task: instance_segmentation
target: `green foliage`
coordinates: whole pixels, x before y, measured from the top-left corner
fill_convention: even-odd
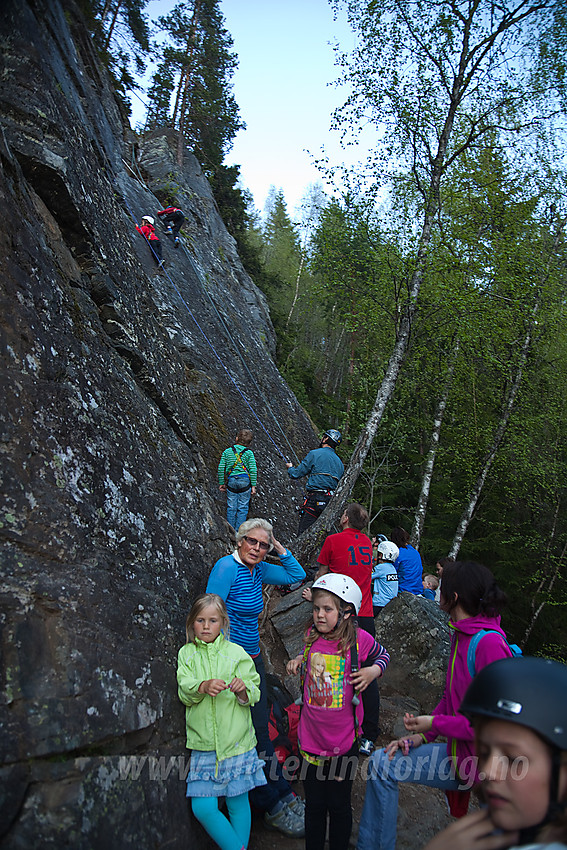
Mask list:
[[[218,0],[183,0],[168,14],[159,18],[159,28],[168,38],[159,48],[160,62],[152,80],[149,96],[148,128],[169,125],[177,127],[191,146],[208,176],[215,175],[231,145],[236,132],[245,125],[240,121],[238,108],[231,89],[231,79],[237,64],[237,58],[231,50],[234,41],[224,26]],[[222,183],[223,177],[218,175],[217,180]]]

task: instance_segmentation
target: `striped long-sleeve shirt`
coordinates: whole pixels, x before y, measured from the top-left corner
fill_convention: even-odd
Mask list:
[[[235,444],[224,451],[221,457],[218,468],[218,480],[220,485],[226,484],[229,474],[239,475],[247,472],[250,478],[251,486],[256,486],[257,480],[257,469],[256,460],[252,450],[240,444]],[[241,462],[237,462],[237,457],[234,448],[241,455]]]
[[[260,653],[258,618],[263,609],[262,584],[270,584],[285,585],[300,581],[305,577],[305,571],[287,549],[280,559],[281,565],[262,562],[256,565],[252,571],[240,561],[236,553],[223,557],[216,562],[209,577],[206,590],[211,593],[217,593],[225,602],[230,621],[230,640],[244,648],[252,657]]]

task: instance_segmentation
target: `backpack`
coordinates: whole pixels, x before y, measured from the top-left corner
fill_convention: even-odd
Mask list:
[[[248,451],[252,451],[248,448],[245,448],[241,453],[236,450],[235,446],[231,446],[236,458],[235,462],[227,476],[227,487],[231,492],[238,493],[244,492],[252,487],[249,473],[241,457]],[[243,480],[239,481],[233,481],[231,486],[228,481],[238,463],[241,463],[245,470],[248,476],[247,482]]]
[[[482,629],[473,636],[469,644],[467,654],[467,663],[468,671],[472,679],[476,674],[476,651],[479,643],[484,636],[489,633],[494,633],[500,635],[506,642],[511,652],[513,657],[522,655],[522,649],[516,644],[510,644],[502,634],[496,630],[486,629]]]
[[[300,710],[283,684],[277,676],[267,673],[266,678],[266,687],[268,710],[268,730],[270,739],[273,743],[276,756],[280,764],[285,767],[284,777],[290,781],[294,779],[299,767],[298,729]],[[291,764],[285,762],[292,756],[296,757]]]

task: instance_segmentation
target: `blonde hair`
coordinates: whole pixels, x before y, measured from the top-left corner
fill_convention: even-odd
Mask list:
[[[216,607],[223,621],[222,630],[223,628],[224,636],[228,640],[230,623],[224,600],[218,594],[212,593],[204,593],[196,598],[186,618],[186,643],[193,643],[195,639],[193,625],[197,618],[205,608],[212,606]]]
[[[320,652],[316,652],[311,655],[311,671],[313,671],[316,664],[322,664],[325,672],[326,672],[326,663],[325,656]]]
[[[430,589],[437,590],[439,586],[439,580],[437,576],[430,574],[423,576],[423,582],[429,582]]]
[[[331,640],[337,640],[340,654],[346,656],[347,650],[352,646],[356,644],[356,631],[357,627],[356,614],[352,603],[345,602],[337,595],[326,589],[321,588],[317,588],[312,591],[314,602],[317,594],[325,593],[330,596],[339,614],[339,619],[338,624],[328,636]],[[320,635],[312,621],[305,631],[304,638],[308,650],[311,646]],[[350,612],[351,616],[346,618],[340,616],[345,614]]]

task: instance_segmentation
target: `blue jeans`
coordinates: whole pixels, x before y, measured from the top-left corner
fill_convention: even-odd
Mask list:
[[[251,493],[251,487],[240,493],[231,492],[227,485],[227,521],[236,531],[247,517]],[[226,485],[230,484],[231,480],[240,479],[249,479],[247,474],[230,476]]]
[[[357,850],[395,850],[397,826],[398,794],[398,782],[408,782],[448,790],[463,789],[463,781],[457,777],[452,760],[447,754],[447,743],[429,743],[413,748],[406,757],[399,749],[391,762],[383,749],[377,750],[372,756],[369,762],[364,805],[360,823]]]

